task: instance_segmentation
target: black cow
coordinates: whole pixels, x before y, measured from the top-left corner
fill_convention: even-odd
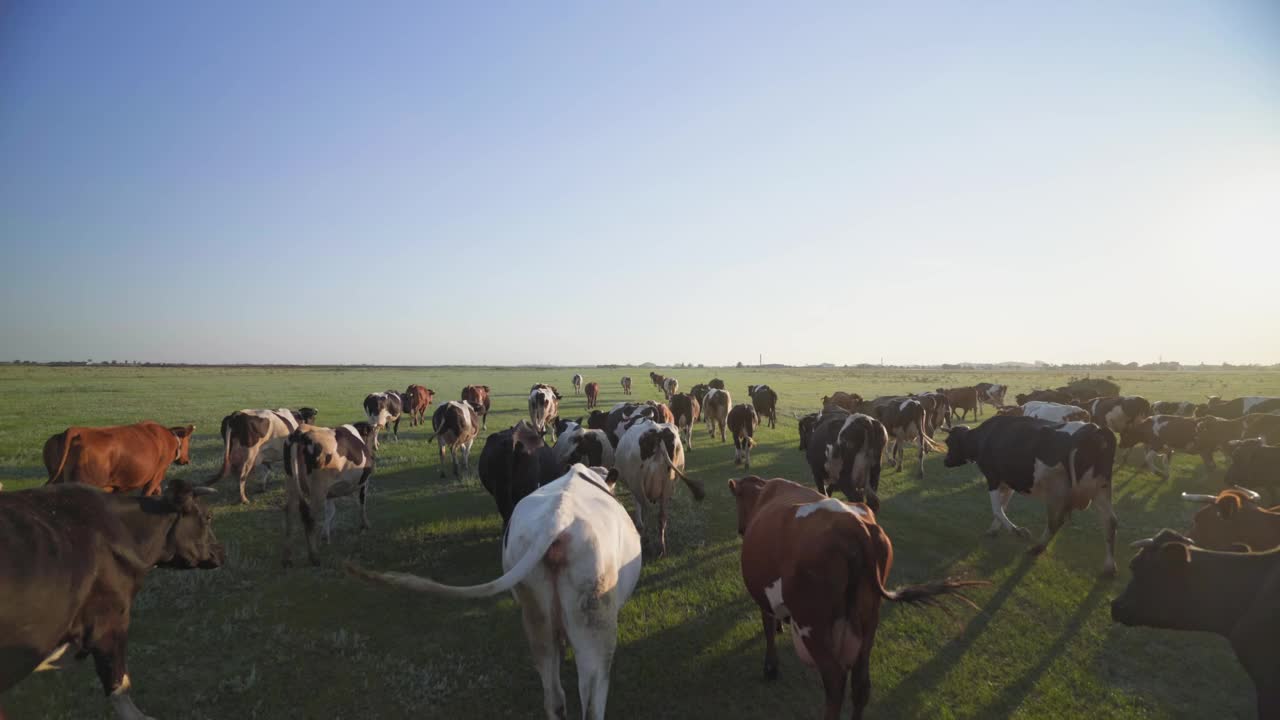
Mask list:
[[[68,659],[92,654],[100,682],[119,718],[144,718],[129,696],[131,685],[126,653],[131,606],[148,571],[155,566],[179,569],[214,569],[224,564],[225,552],[212,533],[210,512],[195,499],[213,489],[193,488],[181,480],[172,480],[164,495],[147,497],[110,494],[79,483],[61,484],[23,491],[0,493],[0,594],[0,694],[38,669],[52,669]]]
[[[811,413],[804,416],[798,417],[799,448],[802,452],[807,449],[811,437],[820,417],[820,413]]]
[[[1280,719],[1280,648],[1276,608],[1280,606],[1280,549],[1255,553],[1218,552],[1195,547],[1192,540],[1168,529],[1151,538],[1132,543],[1141,550],[1130,563],[1132,578],[1122,594],[1111,603],[1111,619],[1124,625],[1216,633],[1228,639],[1239,661],[1256,687],[1258,717],[1262,720]]]
[[[586,418],[586,428],[591,429],[605,430],[607,423],[609,412],[596,409],[591,411]]]
[[[806,455],[818,491],[828,495],[838,488],[851,502],[866,502],[874,511],[879,509],[878,489],[882,455],[887,442],[887,434],[883,425],[876,419],[867,415],[835,411],[822,413],[809,440]]]
[[[675,423],[681,432],[682,438],[687,449],[693,450],[693,435],[692,428],[701,416],[701,401],[691,393],[677,393],[670,398],[670,408]]]
[[[1073,404],[1074,399],[1071,394],[1062,390],[1048,389],[1037,389],[1025,394],[1019,394],[1015,395],[1015,400],[1018,405],[1024,405],[1028,402],[1034,401],[1051,402],[1059,404]]]
[[[1197,408],[1196,417],[1211,416],[1226,419],[1236,419],[1251,413],[1266,413],[1280,410],[1280,398],[1273,397],[1252,396],[1236,398],[1227,402],[1215,397],[1210,399],[1208,403]]]
[[[482,485],[494,498],[505,528],[517,503],[542,485],[557,479],[563,474],[552,449],[546,446],[541,435],[523,419],[510,429],[489,434],[479,459],[478,472]]]
[[[1111,504],[1112,474],[1117,442],[1115,435],[1108,429],[1092,423],[1059,423],[1022,416],[997,416],[972,429],[961,425],[950,430],[945,466],[953,468],[975,461],[987,481],[994,519],[986,534],[993,535],[1003,528],[1029,539],[1030,532],[1013,524],[1004,511],[1014,492],[1043,496],[1048,510],[1048,527],[1030,553],[1040,554],[1073,510],[1084,510],[1093,502],[1101,515],[1107,549],[1103,573],[1109,575],[1115,573],[1114,544],[1118,522]]]
[[[926,414],[926,432],[930,438],[934,437],[938,429],[942,427],[951,427],[951,410],[945,393],[933,392],[925,392],[911,396],[922,404]]]
[[[381,393],[375,393],[367,395],[363,403],[363,407],[368,418],[368,422],[380,430],[389,425],[391,425],[393,437],[398,440],[398,424],[403,413],[404,408],[402,395],[397,391],[391,389]],[[375,436],[375,449],[377,449],[377,440]]]
[[[759,417],[767,419],[770,428],[776,428],[777,412],[776,408],[778,397],[776,392],[766,385],[748,385],[748,394]]]
[[[1229,486],[1235,486],[1262,489],[1269,487],[1272,491],[1272,500],[1276,500],[1276,489],[1280,487],[1280,446],[1263,445],[1260,439],[1253,439],[1232,442],[1231,464],[1226,474],[1225,483]]]
[[[725,390],[725,385],[724,381],[718,378],[714,378],[706,384],[711,388],[721,390]]]
[[[711,388],[706,384],[700,383],[695,385],[690,389],[689,394],[696,398],[699,404],[702,403],[707,393]],[[694,420],[700,421],[701,417],[700,416]]]
[[[919,448],[917,471],[918,477],[924,477],[924,455],[929,451],[945,451],[944,447],[932,440],[927,434],[927,416],[923,405],[918,399],[902,396],[883,396],[870,401],[864,401],[858,404],[858,410],[871,415],[880,421],[893,441],[891,459],[897,470],[902,469],[905,452],[905,445],[908,441],[917,443]]]
[[[727,425],[734,438],[735,454],[735,465],[743,464],[746,470],[750,470],[750,449],[755,446],[754,435],[755,428],[760,422],[758,413],[752,405],[741,403],[733,407],[728,414]]]

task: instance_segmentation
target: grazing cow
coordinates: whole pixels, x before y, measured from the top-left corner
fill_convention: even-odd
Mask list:
[[[623,376],[621,379],[621,383],[622,391],[624,395],[632,395],[632,378],[629,376]]]
[[[750,449],[755,446],[754,435],[755,429],[760,422],[759,416],[754,406],[743,402],[733,407],[728,414],[727,423],[729,431],[734,436],[735,454],[735,465],[744,465],[745,469],[750,470]]]
[[[953,419],[957,418],[963,422],[971,410],[974,414],[974,418],[978,417],[980,410],[978,391],[973,387],[961,387],[948,389],[938,388],[936,392],[943,394],[951,411]]]
[[[709,388],[720,390],[725,390],[726,388],[725,384],[723,380],[718,378],[714,378],[707,383]]]
[[[1080,406],[1090,412],[1094,423],[1106,426],[1117,434],[1123,432],[1128,427],[1151,415],[1150,404],[1146,399],[1140,396],[1112,396],[1095,398]]]
[[[1234,441],[1228,445],[1232,446],[1231,465],[1227,471],[1225,481],[1226,485],[1270,489],[1273,501],[1277,498],[1276,492],[1280,487],[1280,447],[1264,445],[1257,439]]]
[[[706,384],[700,383],[695,385],[690,389],[689,394],[695,398],[700,404],[703,402],[706,395],[711,388]],[[701,421],[700,415],[696,420]]]
[[[711,388],[702,402],[702,412],[705,419],[710,437],[714,439],[717,427],[719,428],[721,441],[726,442],[726,430],[728,414],[732,404],[732,398],[728,391]]]
[[[584,379],[581,374],[574,374],[572,378],[572,383],[575,395],[582,393]]]
[[[146,496],[160,495],[163,477],[172,463],[189,464],[189,446],[195,425],[166,427],[150,420],[131,425],[96,428],[72,426],[46,440],[43,450],[43,458],[49,478],[47,484],[77,482],[98,487],[109,492],[129,492],[141,488]]]
[[[468,403],[481,423],[481,430],[487,430],[487,416],[490,410],[491,404],[490,394],[491,390],[489,385],[468,385],[462,389],[460,401]]]
[[[425,414],[434,401],[434,391],[421,385],[411,384],[402,395],[403,412],[410,417],[411,428],[425,423]]]
[[[1049,389],[1038,389],[1026,394],[1017,394],[1014,399],[1018,405],[1024,405],[1029,402],[1038,401],[1067,405],[1073,404],[1074,399],[1071,394],[1061,390]]]
[[[581,426],[581,417],[575,421],[560,420],[557,424],[557,438],[553,449],[557,463],[562,471],[576,463],[581,463],[590,467],[612,467],[614,463],[614,448],[603,429],[589,429]]]
[[[1244,433],[1244,418],[1226,419],[1214,417],[1201,417],[1197,419],[1195,451],[1201,455],[1204,460],[1206,467],[1212,470],[1216,470],[1216,463],[1214,459],[1214,453],[1219,450],[1228,458],[1232,456],[1231,442],[1240,439]]]
[[[934,437],[938,428],[951,426],[950,411],[945,394],[936,392],[927,392],[911,396],[920,402],[926,412],[926,431],[930,438]]]
[[[679,383],[677,379],[673,377],[668,377],[664,379],[662,389],[666,400],[670,400],[671,396],[677,392],[679,387]]]
[[[446,447],[450,455],[455,480],[461,480],[458,461],[458,450],[461,449],[463,474],[469,474],[469,456],[471,447],[480,430],[477,414],[471,403],[452,401],[438,407],[432,417],[433,434],[427,437],[428,444],[439,438],[439,456],[440,478],[446,477],[444,462]]]
[[[131,680],[126,653],[132,604],[150,568],[209,569],[220,567],[225,561],[224,547],[216,542],[211,526],[211,514],[195,498],[214,489],[193,488],[176,478],[161,497],[109,495],[91,487],[72,484],[0,494],[0,537],[4,538],[0,577],[3,594],[0,615],[0,694],[38,670],[54,669],[71,658],[92,655],[99,679],[117,717],[125,720],[146,718],[130,698]]]
[[[1223,401],[1218,398],[1210,398],[1208,403],[1197,408],[1197,416],[1210,416],[1228,419],[1236,419],[1251,413],[1267,413],[1280,410],[1280,398],[1272,397],[1251,396],[1238,398],[1228,401]]]
[[[586,425],[587,429],[595,429],[604,430],[610,413],[596,409],[593,409],[588,415]]]
[[[976,462],[987,481],[994,519],[986,534],[993,535],[1003,528],[1029,539],[1030,532],[1013,524],[1006,515],[1007,504],[1014,492],[1043,497],[1048,511],[1048,526],[1039,541],[1030,550],[1031,554],[1040,554],[1074,510],[1085,510],[1092,502],[1101,516],[1107,548],[1103,571],[1106,576],[1115,573],[1114,544],[1118,522],[1112,507],[1112,472],[1116,449],[1116,438],[1109,429],[1092,423],[1056,423],[1027,417],[997,416],[972,429],[961,425],[952,429],[947,441],[948,453],[944,462],[948,468]]]
[[[398,425],[404,410],[403,398],[397,391],[388,390],[384,392],[370,394],[364,399],[363,407],[368,419],[368,423],[380,429],[391,426],[393,438],[398,439]]]
[[[1166,529],[1154,537],[1132,543],[1141,550],[1130,563],[1132,578],[1122,594],[1111,603],[1111,619],[1124,625],[1217,633],[1229,640],[1237,658],[1255,685],[1259,720],[1280,719],[1280,646],[1276,642],[1276,609],[1280,604],[1280,549],[1254,553],[1231,553],[1195,548],[1193,540]]]
[[[587,409],[594,409],[598,404],[600,388],[600,383],[592,381],[586,384],[584,390],[586,398],[586,405]]]
[[[478,472],[482,486],[493,496],[505,528],[517,503],[539,487],[559,478],[563,474],[555,452],[544,444],[542,436],[525,421],[521,419],[515,426],[488,436],[478,462]]]
[[[890,453],[890,457],[897,471],[901,471],[904,459],[906,443],[911,442],[917,443],[919,448],[917,468],[917,477],[924,477],[924,455],[930,451],[944,452],[945,448],[930,438],[926,432],[927,423],[925,410],[919,400],[910,397],[898,396],[885,396],[863,403],[858,410],[874,417],[882,423],[893,443]]]
[[[1280,414],[1251,413],[1243,417],[1242,439],[1255,437],[1262,438],[1266,444],[1280,444]]]
[[[837,488],[853,502],[864,502],[873,509],[879,509],[878,489],[882,456],[888,440],[886,429],[880,421],[867,415],[838,412],[824,413],[819,418],[808,443],[805,455],[819,493],[830,496]]]
[[[689,450],[693,450],[693,426],[700,416],[701,412],[700,401],[691,394],[680,393],[673,396],[670,400],[670,408],[674,418],[673,422],[680,428],[685,443]]]
[[[651,371],[649,375],[654,386],[660,390],[662,389],[665,380],[665,376],[655,372]]]
[[[360,530],[368,529],[367,502],[369,480],[375,468],[374,450],[378,428],[371,423],[360,422],[330,429],[305,424],[290,434],[285,446],[286,495],[283,552],[283,566],[292,566],[291,534],[293,517],[297,515],[301,521],[310,563],[318,566],[318,518],[323,526],[325,543],[330,543],[336,512],[335,498],[358,494],[361,518]]]
[[[1151,415],[1173,415],[1190,417],[1194,416],[1197,405],[1193,403],[1184,401],[1159,401],[1151,403]]]
[[[848,393],[841,391],[836,391],[831,395],[822,397],[822,406],[823,412],[830,412],[836,410],[843,410],[850,413],[856,412],[863,401],[862,397],[856,393]]]
[[[685,482],[695,500],[700,501],[706,496],[702,484],[688,477],[684,472],[684,450],[679,438],[679,430],[675,425],[642,419],[630,426],[620,440],[614,457],[619,480],[627,486],[635,501],[635,524],[643,538],[645,527],[645,515],[652,512],[650,505],[658,504],[658,537],[659,557],[666,554],[666,530],[668,522],[668,505],[674,490],[676,476]]]
[[[220,432],[224,446],[223,460],[219,473],[205,483],[211,485],[230,474],[234,465],[239,479],[240,502],[247,505],[246,482],[254,467],[261,466],[260,479],[260,490],[264,492],[271,465],[284,460],[284,445],[289,435],[303,424],[311,424],[318,414],[315,409],[305,407],[295,411],[283,407],[277,410],[261,409],[247,409],[234,412],[222,419]]]
[[[836,720],[844,700],[846,682],[851,681],[852,718],[861,718],[871,693],[870,658],[883,600],[936,605],[938,596],[952,594],[973,606],[959,591],[981,582],[945,580],[888,591],[885,586],[893,563],[892,543],[867,505],[840,502],[785,479],[764,480],[755,476],[727,481],[736,501],[739,531],[742,538],[741,566],[745,587],[760,608],[766,643],[764,679],[776,679],[779,665],[774,637],[783,622],[789,622],[795,651],[801,662],[820,671],[825,693],[824,718]]]
[[[770,429],[776,428],[778,394],[767,385],[748,385],[748,396],[759,416],[768,420]]]
[[[541,434],[550,431],[554,432],[554,424],[558,416],[558,403],[562,396],[554,386],[543,384],[536,384],[531,389],[528,401],[528,406],[531,423],[536,431]]]
[[[820,417],[820,413],[811,413],[804,416],[797,417],[798,424],[799,444],[799,448],[802,452],[807,449],[811,437]]]
[[[1270,550],[1280,545],[1280,507],[1265,508],[1260,505],[1261,496],[1256,492],[1243,488],[1227,488],[1216,495],[1182,493],[1182,499],[1206,505],[1193,516],[1192,526],[1188,533],[1197,546],[1215,550],[1234,551]]]
[[[503,540],[503,575],[495,581],[471,587],[446,586],[414,575],[393,572],[375,573],[347,564],[348,571],[362,578],[426,593],[463,598],[489,597],[513,590],[521,608],[525,632],[543,686],[545,714],[551,720],[567,718],[564,693],[559,677],[565,643],[574,649],[583,719],[604,720],[611,665],[617,642],[618,612],[633,592],[641,571],[641,540],[621,504],[613,497],[615,473],[576,464],[567,475],[532,492],[516,507]]]
[[[1171,461],[1175,450],[1192,451],[1196,449],[1198,421],[1194,418],[1172,415],[1153,415],[1131,425],[1119,434],[1118,445],[1120,449],[1127,450],[1140,443],[1146,447],[1145,464],[1147,469],[1167,480],[1170,476]],[[1155,457],[1163,453],[1164,459],[1162,468],[1155,465]],[[1212,457],[1206,457],[1206,468],[1212,461]]]
[[[1004,385],[983,382],[975,385],[974,387],[977,397],[979,403],[992,406],[994,408],[1004,405],[1004,401],[1008,386]]]
[[[1091,422],[1092,416],[1088,411],[1078,406],[1044,401],[1029,401],[1021,406],[1009,406],[1009,412],[1000,414],[1020,415],[1055,422]]]

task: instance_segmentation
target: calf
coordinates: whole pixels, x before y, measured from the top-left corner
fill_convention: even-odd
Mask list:
[[[0,565],[0,585],[3,589],[0,619],[0,694],[38,670],[55,669],[71,658],[92,655],[101,686],[120,720],[137,720],[145,717],[130,698],[131,680],[126,652],[132,604],[151,568],[210,569],[222,566],[226,555],[211,529],[211,513],[195,499],[213,489],[193,488],[176,478],[161,497],[110,495],[93,488],[75,484],[0,493],[0,534],[5,552]]]
[[[622,391],[624,395],[632,395],[632,378],[629,376],[623,376],[621,379],[621,383]]]
[[[1280,549],[1255,553],[1229,553],[1196,548],[1192,540],[1166,529],[1154,537],[1132,543],[1141,549],[1131,562],[1132,578],[1122,594],[1111,603],[1112,620],[1128,626],[1211,632],[1226,637],[1256,688],[1258,717],[1263,720],[1280,719],[1280,646],[1276,642],[1276,608],[1280,606]]]
[[[290,434],[285,446],[286,495],[284,511],[283,566],[292,566],[291,534],[294,515],[301,520],[310,564],[319,565],[317,517],[323,526],[325,543],[330,543],[336,511],[334,499],[358,493],[361,531],[368,528],[367,507],[368,484],[375,467],[374,452],[378,427],[370,423],[361,422],[330,429],[305,424]]]
[[[481,422],[481,430],[487,430],[487,416],[490,410],[491,404],[490,394],[491,390],[489,385],[468,385],[463,388],[461,394],[461,401],[469,405]]]
[[[421,385],[411,384],[402,395],[403,412],[409,416],[411,427],[415,427],[425,422],[425,415],[434,400],[434,391]]]
[[[742,576],[747,590],[760,609],[766,644],[764,667],[765,680],[776,679],[779,665],[774,637],[783,622],[789,622],[795,651],[801,662],[820,671],[825,693],[824,718],[835,720],[840,714],[847,681],[852,683],[853,718],[861,718],[871,692],[870,658],[883,600],[936,605],[938,596],[950,594],[973,606],[959,591],[982,582],[945,580],[888,591],[885,587],[893,562],[892,544],[867,505],[844,503],[784,479],[765,480],[752,476],[727,483],[736,500],[739,532],[743,539],[741,557]]]
[[[277,410],[257,409],[247,409],[234,412],[222,419],[220,433],[225,447],[220,472],[206,482],[210,486],[231,473],[234,465],[239,482],[240,503],[247,504],[246,485],[249,476],[255,467],[260,466],[260,491],[265,492],[267,479],[272,464],[284,461],[284,445],[290,434],[303,424],[311,424],[317,415],[316,409],[305,407],[295,411],[283,407]]]
[[[842,410],[852,413],[860,406],[863,401],[862,397],[856,393],[848,393],[841,391],[836,391],[832,395],[822,397],[822,404],[823,412],[827,412],[835,410]]]
[[[1242,417],[1242,438],[1262,438],[1266,444],[1280,444],[1280,414],[1251,413]]]
[[[553,450],[545,445],[541,435],[523,419],[511,428],[488,435],[478,463],[478,472],[482,486],[493,496],[505,529],[517,503],[540,487],[560,477],[563,473]]]
[[[777,403],[778,397],[776,392],[766,385],[748,385],[748,396],[759,416],[768,420],[770,429],[776,428],[777,412]]]
[[[1007,385],[996,384],[983,382],[975,385],[974,387],[979,404],[991,405],[994,408],[1004,405],[1005,396],[1007,391]]]
[[[451,401],[438,407],[432,417],[433,433],[427,439],[428,444],[439,438],[439,456],[440,478],[446,477],[444,459],[446,447],[449,451],[455,480],[461,480],[458,461],[458,451],[461,449],[463,474],[469,473],[469,455],[471,447],[480,430],[477,414],[472,405],[464,402]]]
[[[701,408],[699,400],[691,394],[680,393],[673,396],[670,400],[670,408],[674,418],[674,422],[680,430],[688,449],[693,450],[693,425],[700,416]]]
[[[1205,504],[1193,517],[1192,526],[1188,534],[1198,546],[1216,550],[1270,550],[1280,545],[1280,506],[1267,509],[1259,505],[1261,495],[1245,488],[1230,488],[1213,495],[1182,493],[1183,500]]]
[[[799,448],[802,452],[807,449],[811,437],[819,419],[821,413],[811,413],[804,416],[797,417],[799,440]]]
[[[662,388],[665,398],[669,401],[672,395],[673,395],[678,391],[679,383],[677,379],[673,377],[668,377],[664,379]]]
[[[880,421],[893,441],[890,456],[897,470],[901,471],[904,459],[906,442],[914,442],[918,444],[917,477],[924,477],[924,454],[929,451],[945,451],[944,447],[931,439],[926,432],[926,415],[922,404],[914,398],[897,396],[885,396],[862,404],[859,409]]]
[[[48,474],[47,484],[77,482],[97,487],[110,492],[122,493],[142,489],[144,495],[159,495],[165,474],[172,463],[189,464],[189,446],[195,425],[166,427],[152,421],[144,421],[131,425],[97,428],[72,426],[46,440],[43,450],[43,458]]]
[[[656,503],[658,507],[658,537],[659,557],[666,554],[666,530],[668,522],[668,504],[673,493],[676,477],[682,479],[698,502],[706,496],[702,485],[684,474],[684,452],[679,437],[679,430],[675,425],[642,419],[630,426],[620,440],[615,456],[618,477],[630,490],[635,502],[635,524],[643,537],[645,527],[645,516],[652,512],[651,505]]]
[[[543,686],[545,715],[553,720],[567,716],[559,669],[565,643],[574,649],[583,719],[604,720],[611,665],[617,642],[618,612],[633,592],[641,572],[641,540],[621,504],[613,497],[614,474],[576,464],[567,475],[536,490],[516,506],[503,539],[503,576],[486,584],[467,587],[446,586],[416,575],[394,572],[374,573],[349,564],[347,570],[358,577],[425,593],[464,598],[489,597],[513,590],[521,608],[525,633]]]
[[[558,421],[557,426],[557,437],[553,450],[557,462],[562,471],[576,463],[581,463],[590,467],[612,467],[614,463],[614,448],[603,430],[585,428],[580,425],[581,417],[576,421]]]
[[[1196,412],[1198,417],[1210,416],[1228,419],[1236,419],[1250,413],[1267,413],[1280,410],[1280,398],[1272,397],[1251,396],[1237,398],[1227,401],[1216,398],[1210,398],[1208,404],[1198,407]]]
[[[574,374],[571,381],[573,386],[575,395],[580,394],[582,391],[584,379],[581,374]]]
[[[1198,421],[1194,418],[1172,415],[1155,415],[1146,418],[1130,426],[1119,434],[1119,448],[1126,450],[1140,443],[1147,448],[1145,461],[1147,469],[1168,481],[1170,475],[1171,461],[1175,450],[1192,451],[1196,446]],[[1164,454],[1163,468],[1158,468],[1154,461],[1158,454]],[[1206,468],[1212,461],[1212,457],[1206,457]]]
[[[719,428],[721,441],[726,442],[726,430],[728,414],[732,404],[732,398],[728,391],[711,388],[702,402],[702,413],[707,426],[710,437],[714,439],[717,427]]]
[[[562,396],[553,386],[542,384],[536,384],[531,389],[528,401],[529,414],[532,426],[540,434],[554,430],[554,424],[558,416],[558,403]]]
[[[1055,422],[1090,422],[1093,418],[1087,410],[1074,405],[1043,401],[1029,401],[1019,406],[1012,406],[1007,414],[1020,415]]]
[[[936,392],[943,394],[951,411],[953,419],[957,418],[963,421],[971,410],[976,418],[980,410],[977,390],[973,387],[962,387],[949,389],[938,388]]]
[[[1082,407],[1090,412],[1094,423],[1105,426],[1116,433],[1121,433],[1126,428],[1151,415],[1150,404],[1145,398],[1139,396],[1106,396],[1092,399]]]
[[[1221,451],[1227,458],[1231,458],[1232,450],[1230,443],[1241,438],[1244,433],[1244,422],[1243,418],[1229,419],[1223,419],[1215,417],[1201,417],[1197,419],[1196,432],[1196,439],[1194,450],[1200,454],[1204,460],[1206,467],[1212,471],[1216,469],[1216,463],[1214,457],[1215,451]]]
[[[1151,415],[1173,415],[1190,417],[1194,415],[1198,406],[1194,403],[1182,401],[1159,401],[1151,403]]]
[[[853,502],[864,502],[873,509],[879,509],[878,489],[882,456],[888,440],[886,429],[881,422],[867,415],[838,412],[824,413],[819,418],[808,443],[805,455],[819,493],[830,496],[837,488]]]
[[[593,381],[585,385],[586,406],[588,410],[595,408],[598,404],[600,388],[599,383]]]
[[[734,406],[728,414],[727,423],[729,431],[734,436],[735,454],[735,465],[744,465],[745,469],[750,470],[750,450],[755,445],[754,432],[760,421],[755,406],[744,403]]]
[[[1029,402],[1036,401],[1040,401],[1068,405],[1073,404],[1074,399],[1072,395],[1062,390],[1046,389],[1038,389],[1026,394],[1019,394],[1015,396],[1015,400],[1018,405],[1024,405]]]
[[[1263,445],[1259,439],[1236,441],[1229,444],[1232,448],[1231,465],[1227,471],[1225,481],[1227,485],[1271,489],[1271,496],[1273,500],[1277,497],[1276,492],[1280,485],[1280,447]]]
[[[369,424],[374,426],[380,430],[389,426],[391,427],[393,438],[398,439],[398,425],[404,410],[403,400],[400,394],[392,389],[383,392],[370,394],[364,399],[363,408],[367,416]]]
[[[953,468],[975,461],[986,478],[994,519],[986,534],[993,535],[1003,527],[1025,538],[1031,537],[1028,531],[1013,524],[1004,512],[1014,491],[1044,498],[1048,512],[1048,525],[1037,544],[1030,549],[1031,554],[1040,554],[1074,510],[1084,510],[1093,502],[1101,515],[1107,548],[1103,571],[1105,575],[1115,574],[1114,541],[1118,522],[1111,504],[1112,485],[1111,480],[1117,440],[1109,429],[1090,423],[1056,423],[1027,417],[997,416],[972,429],[962,426],[952,429],[947,441],[948,451],[944,465]]]

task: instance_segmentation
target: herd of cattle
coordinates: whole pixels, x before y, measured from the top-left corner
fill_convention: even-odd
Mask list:
[[[766,642],[764,674],[770,680],[779,672],[774,636],[786,622],[799,659],[822,674],[826,718],[837,718],[848,688],[857,719],[870,698],[870,656],[882,601],[935,604],[947,596],[971,604],[961,591],[982,581],[949,579],[887,590],[893,547],[878,519],[881,463],[902,469],[907,444],[918,448],[916,472],[923,477],[927,452],[944,452],[946,468],[975,462],[987,482],[993,517],[989,535],[1004,530],[1029,538],[1005,513],[1014,492],[1043,499],[1048,526],[1029,552],[1040,553],[1073,511],[1098,508],[1106,546],[1103,574],[1114,574],[1117,520],[1110,501],[1117,450],[1145,446],[1147,468],[1167,478],[1173,451],[1197,453],[1211,472],[1216,451],[1230,459],[1223,491],[1183,496],[1202,505],[1185,536],[1168,530],[1137,543],[1130,584],[1111,606],[1116,622],[1224,634],[1256,686],[1259,717],[1280,719],[1280,634],[1280,507],[1267,509],[1258,490],[1277,491],[1280,456],[1280,398],[1248,397],[1204,403],[1155,402],[1136,396],[1082,397],[1066,388],[1033,391],[1006,406],[1004,385],[983,385],[869,399],[840,391],[823,398],[820,411],[797,417],[801,448],[816,487],[750,475],[727,482],[737,507],[744,584],[760,609]],[[283,562],[290,566],[293,522],[301,524],[312,564],[333,532],[337,497],[356,496],[362,528],[368,527],[366,503],[382,432],[397,438],[399,422],[424,423],[436,393],[421,385],[366,396],[363,421],[332,427],[317,426],[315,409],[242,409],[222,419],[222,466],[204,487],[164,478],[171,463],[187,464],[193,426],[165,427],[153,422],[106,428],[71,427],[47,440],[42,454],[49,478],[46,488],[0,493],[1,580],[8,598],[0,607],[0,693],[36,670],[56,668],[66,657],[92,655],[105,692],[120,718],[144,718],[130,698],[126,648],[131,602],[150,567],[217,568],[226,558],[199,498],[225,477],[237,477],[241,503],[255,468],[263,489],[273,466],[285,475]],[[356,577],[427,593],[474,598],[514,591],[543,688],[547,717],[565,718],[565,697],[558,675],[564,644],[574,647],[583,717],[604,718],[619,612],[639,580],[643,551],[665,555],[668,512],[679,479],[700,502],[705,488],[684,472],[698,422],[723,443],[732,435],[736,463],[749,470],[757,430],[778,424],[778,394],[766,385],[747,386],[749,402],[737,403],[719,378],[681,392],[677,379],[649,373],[664,401],[624,402],[599,410],[600,384],[573,376],[574,393],[586,396],[586,414],[562,419],[560,390],[549,384],[534,384],[528,395],[529,418],[487,436],[476,471],[503,519],[503,576],[486,584],[457,588],[412,575],[346,566]],[[470,447],[488,424],[490,387],[469,384],[457,400],[439,403],[430,420],[444,478],[447,451],[455,480],[471,474]],[[635,505],[633,516],[614,497],[619,482],[629,490]],[[974,427],[957,424],[989,407],[995,415]],[[632,395],[632,379],[621,378],[622,393]]]

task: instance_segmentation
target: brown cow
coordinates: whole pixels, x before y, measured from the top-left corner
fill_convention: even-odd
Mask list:
[[[850,413],[857,412],[856,408],[860,406],[863,401],[862,397],[856,393],[848,393],[841,391],[836,391],[832,395],[822,397],[823,412],[829,412],[836,409],[842,409]]]
[[[411,426],[416,426],[425,423],[425,414],[433,402],[434,398],[434,391],[423,386],[415,384],[410,384],[402,396],[404,413],[409,415]]]
[[[469,385],[463,388],[461,395],[461,400],[471,406],[481,421],[481,430],[487,429],[487,418],[490,408],[490,385]]]
[[[632,395],[632,378],[629,376],[623,376],[621,379],[621,384],[622,390],[624,395]]]
[[[1206,466],[1210,469],[1217,469],[1213,454],[1220,449],[1229,460],[1233,452],[1229,442],[1240,439],[1244,431],[1244,418],[1230,419],[1224,419],[1216,417],[1200,417],[1196,427],[1196,439],[1194,450],[1201,454]]]
[[[671,398],[670,407],[674,419],[670,421],[677,425],[682,434],[682,438],[689,450],[693,450],[693,424],[700,418],[701,409],[699,399],[692,394],[678,393]]]
[[[971,605],[958,591],[981,582],[947,580],[905,587],[895,591],[885,590],[893,559],[892,544],[866,504],[843,502],[784,479],[763,480],[755,475],[727,482],[737,502],[739,534],[743,536],[741,566],[746,589],[760,608],[766,643],[764,674],[767,681],[777,678],[778,664],[775,635],[783,621],[790,621],[792,639],[800,661],[820,671],[826,698],[824,718],[838,719],[848,679],[852,679],[853,718],[861,718],[870,695],[870,658],[883,600],[937,605],[939,595],[952,594]]]
[[[1201,503],[1207,505],[1195,513],[1188,536],[1195,540],[1198,546],[1214,550],[1249,550],[1264,551],[1280,546],[1280,505],[1268,509],[1260,506],[1261,495],[1251,490],[1237,487],[1224,490],[1215,495],[1182,493],[1183,500]]]
[[[671,409],[667,404],[656,401],[646,401],[644,404],[654,409],[651,419],[657,423],[674,423],[675,419],[674,415]]]
[[[654,386],[660,390],[662,390],[664,382],[666,378],[661,374],[651,371],[649,375]]]
[[[128,492],[141,488],[146,496],[161,495],[161,483],[171,463],[188,464],[190,439],[195,425],[166,427],[152,421],[144,421],[137,424],[99,428],[72,427],[48,439],[42,454],[49,477],[47,484],[78,482],[99,487],[109,492]]]
[[[586,405],[587,409],[595,408],[598,404],[599,393],[600,389],[600,384],[594,381],[586,383],[584,390],[586,398]]]
[[[973,411],[975,418],[979,416],[980,405],[977,391],[973,386],[948,389],[939,388],[935,391],[945,396],[953,417],[964,421],[969,411]]]

